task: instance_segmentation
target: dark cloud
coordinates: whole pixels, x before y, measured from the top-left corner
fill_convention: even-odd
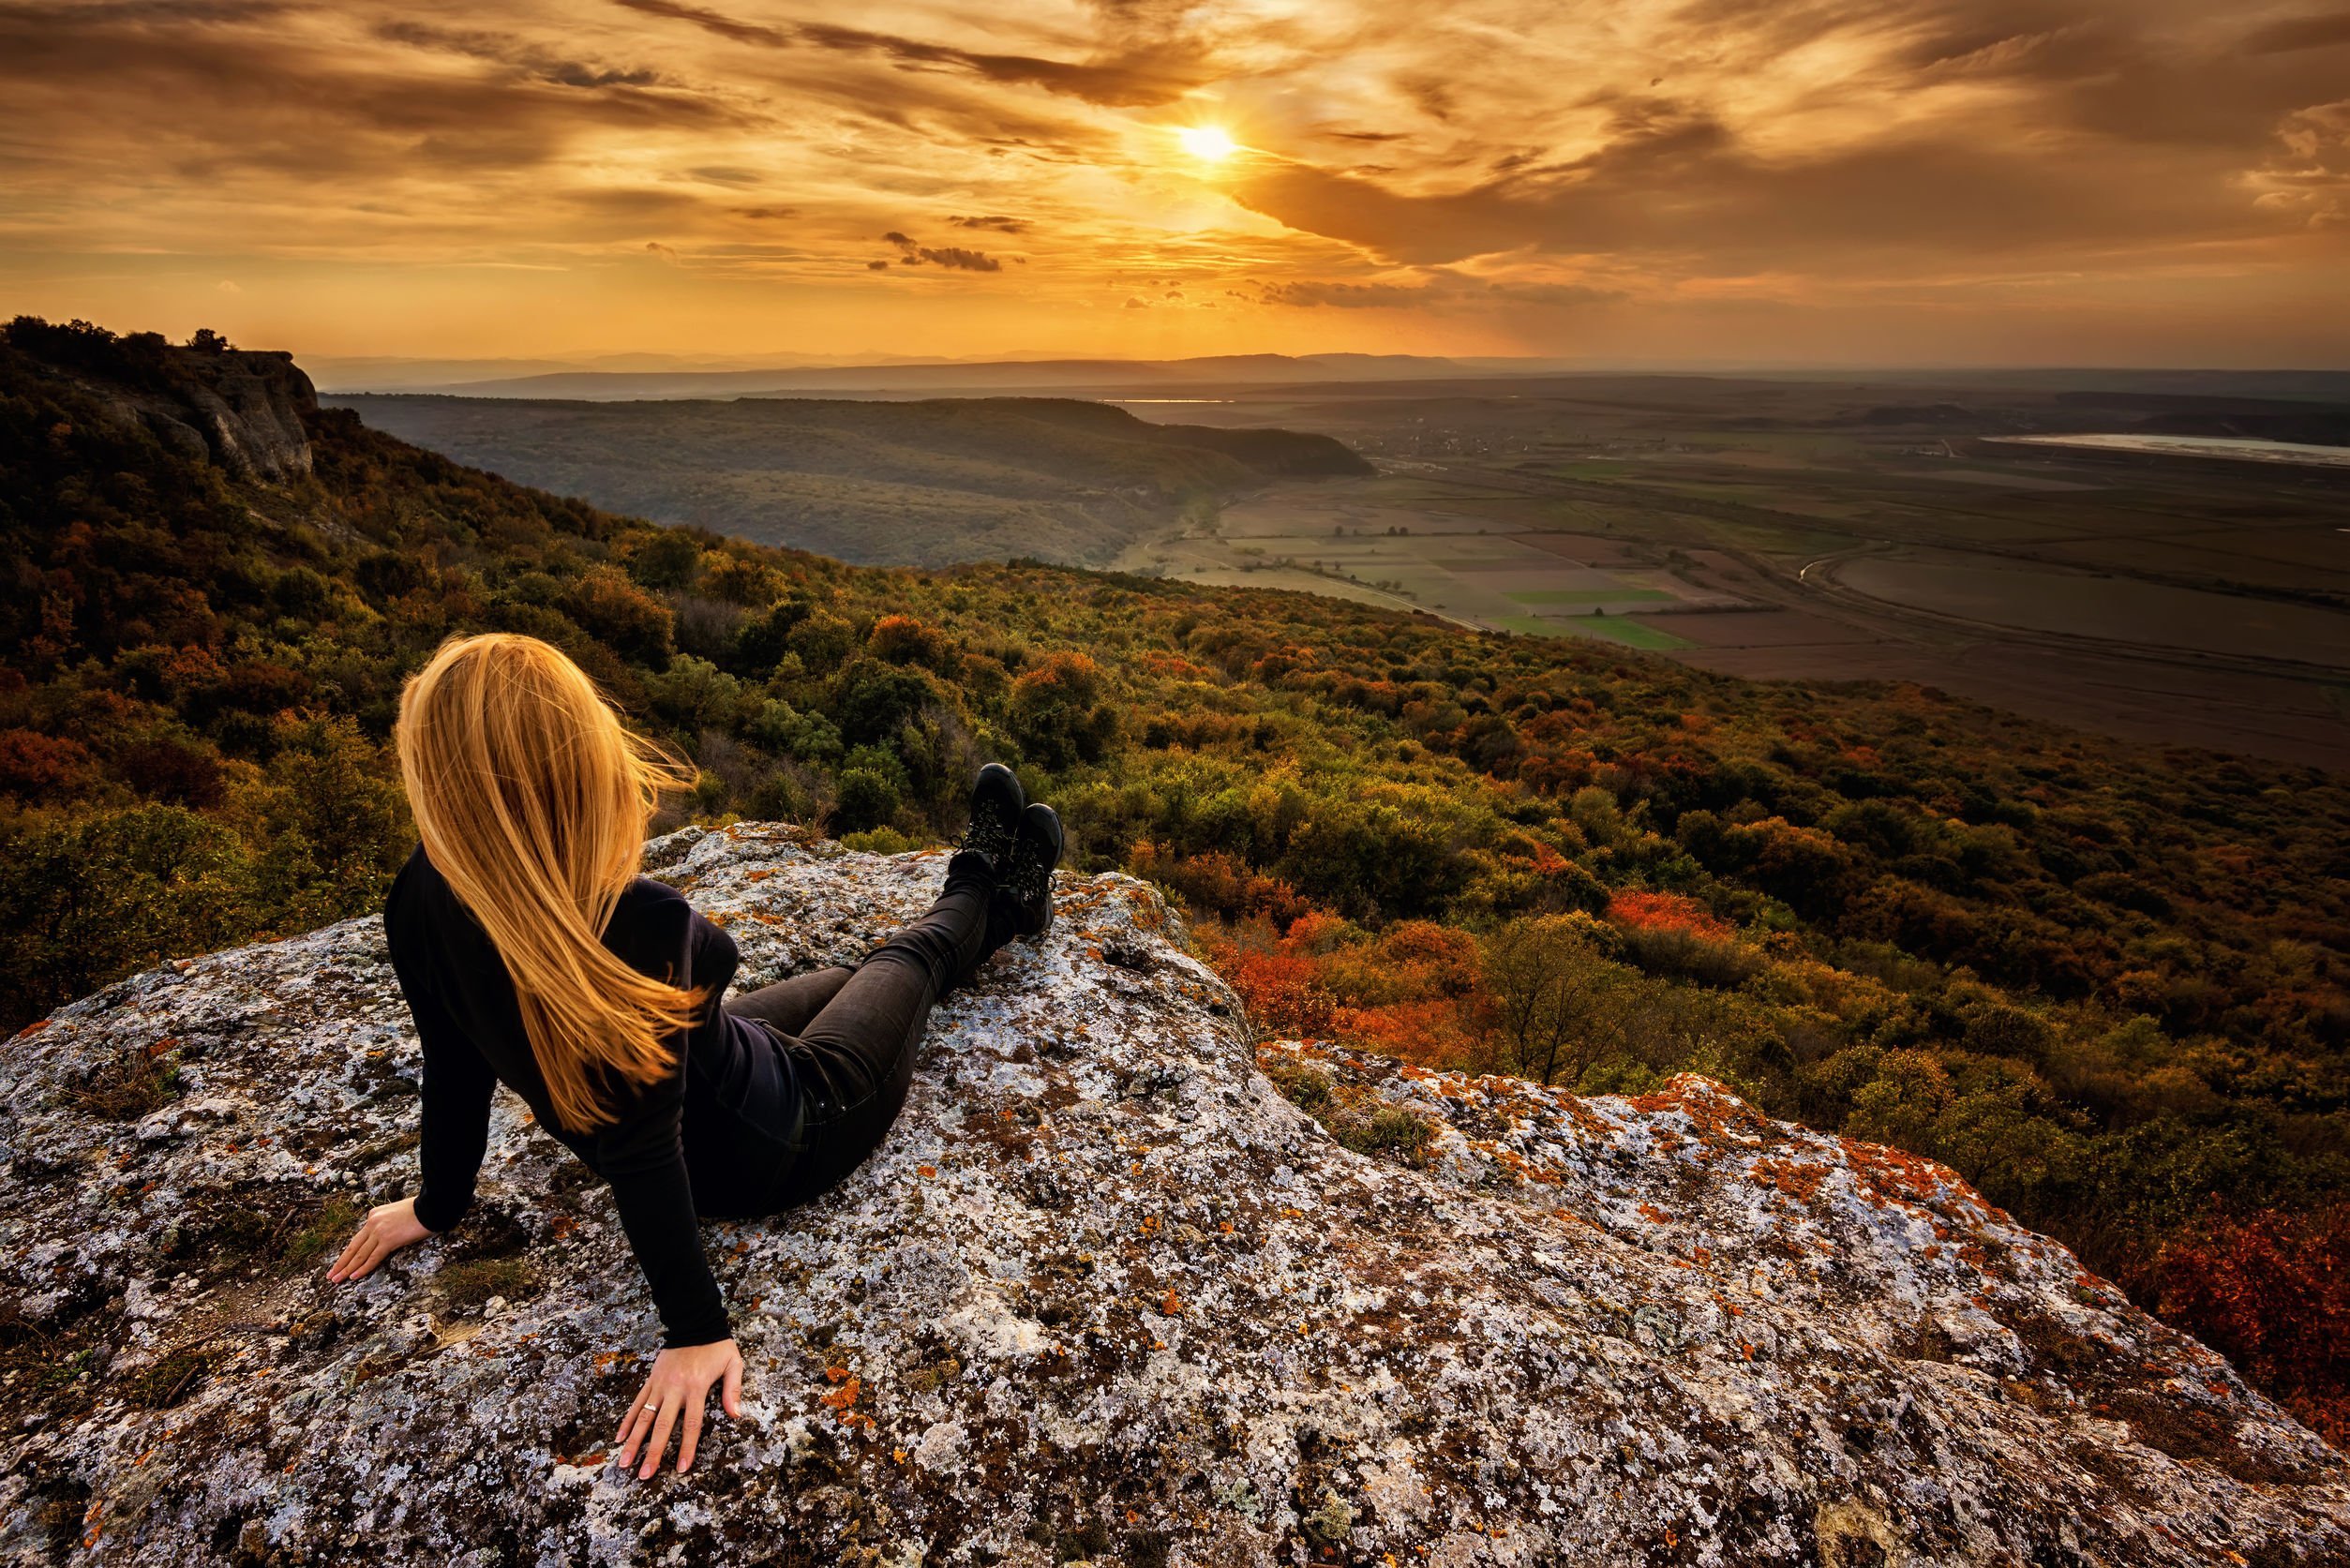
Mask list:
[[[1803,267],[1828,273],[1881,265],[1897,253],[1920,259],[2116,252],[2170,242],[2253,239],[2277,228],[2247,191],[2247,175],[2277,157],[2279,129],[2318,97],[2318,82],[2298,71],[2231,75],[2207,64],[2199,88],[2142,62],[2130,73],[2061,80],[2043,89],[2049,108],[2013,130],[1989,122],[1915,126],[1804,151],[1759,151],[1703,102],[1655,94],[1594,93],[1584,103],[1607,116],[1598,147],[1561,160],[1505,156],[1470,187],[1429,195],[1299,161],[1260,168],[1232,187],[1236,199],[1292,228],[1360,246],[1389,261],[1428,265],[1511,251],[1639,256],[1712,273]],[[1982,39],[1945,34],[1932,62],[1977,56]],[[2134,57],[2118,44],[2101,44],[2108,59]],[[2007,59],[2012,70],[2030,65],[2032,49]]]
[[[733,207],[727,210],[736,216],[759,220],[783,220],[801,217],[801,209],[789,206],[762,206]]]
[[[715,10],[673,0],[615,0],[620,5],[641,13],[687,22],[714,34],[735,41],[782,47],[797,42],[794,31],[740,22]]]
[[[965,229],[993,231],[1009,234],[1018,234],[1027,231],[1029,225],[1025,220],[999,215],[995,216],[964,216],[950,217],[948,221],[952,225]]]
[[[888,260],[871,260],[866,262],[867,270],[877,271],[887,270],[891,264]]]
[[[986,273],[999,272],[1002,266],[999,260],[976,250],[954,246],[933,247],[917,246],[911,253],[920,260],[952,270]]]
[[[378,37],[416,48],[455,54],[501,67],[553,84],[584,88],[655,86],[665,84],[660,73],[650,68],[603,67],[555,55],[514,36],[482,31],[442,28],[413,21],[398,20],[379,23],[373,30]]]
[[[190,7],[193,22],[175,6],[60,15],[51,7],[0,5],[0,93],[17,124],[46,124],[53,147],[72,147],[84,159],[136,154],[132,167],[154,181],[215,182],[240,170],[300,181],[397,180],[439,174],[470,179],[496,178],[553,161],[578,135],[598,130],[726,129],[745,125],[741,112],[687,91],[617,82],[584,92],[518,60],[498,74],[417,73],[262,30],[238,30],[220,18],[248,19],[245,8]]]
[[[2256,54],[2290,52],[2307,50],[2328,49],[2350,43],[2350,11],[2339,11],[2283,20],[2255,30],[2243,40],[2244,51]]]
[[[1130,296],[1124,303],[1123,309],[1145,309],[1149,308],[1147,302],[1136,296]]]
[[[1205,60],[1185,61],[1163,50],[1142,51],[1130,56],[1078,63],[1027,55],[978,52],[831,23],[799,23],[786,28],[745,22],[715,10],[677,0],[613,0],[628,9],[688,22],[730,40],[776,48],[804,46],[842,52],[879,55],[902,66],[942,67],[967,72],[996,83],[1030,85],[1091,103],[1112,107],[1150,107],[1169,103],[1215,79]]]
[[[879,236],[886,242],[898,246],[903,253],[899,259],[900,264],[909,266],[927,263],[956,271],[993,273],[1001,271],[1002,261],[977,250],[957,246],[931,246],[920,245],[907,235],[898,231],[891,231]]]

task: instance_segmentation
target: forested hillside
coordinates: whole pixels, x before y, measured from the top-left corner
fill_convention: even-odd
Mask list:
[[[1109,405],[1059,398],[936,399],[908,402],[761,398],[717,402],[574,402],[431,396],[350,396],[334,401],[358,410],[370,426],[525,483],[652,517],[868,563],[936,565],[1022,557],[1079,565],[1105,565],[1128,545],[1168,530],[1184,515],[1278,476],[1367,473],[1370,465],[1328,436],[1146,423]]]
[[[951,829],[973,766],[1001,754],[1064,814],[1079,864],[1153,876],[1197,915],[1199,939],[1269,1029],[1325,1036],[1412,1057],[1638,1094],[1682,1068],[1720,1077],[1773,1113],[1938,1157],[2198,1335],[2339,1441],[2347,1429],[2343,1328],[2350,1317],[2350,1161],[2343,1116],[2350,1031],[2350,781],[2204,754],[2155,754],[2006,719],[1920,691],[1749,684],[1571,641],[1489,635],[1333,600],[1014,566],[881,571],[617,516],[495,479],[370,430],[348,410],[309,413],[310,472],[265,484],[162,443],[109,404],[110,386],[171,396],[182,350],[19,320],[0,347],[0,927],[10,932],[0,1008],[10,1029],[142,963],[373,908],[409,840],[385,742],[400,681],[449,634],[503,627],[561,644],[645,726],[692,753],[705,775],[683,815],[803,818],[874,847],[921,844]]]

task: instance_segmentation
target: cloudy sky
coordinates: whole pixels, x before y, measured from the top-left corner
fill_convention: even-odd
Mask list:
[[[1575,356],[1605,363],[2018,363],[2343,365],[2350,358],[2350,10],[2338,0],[1118,0],[813,6],[778,0],[109,1],[0,7],[0,307],[174,332],[211,323],[240,342],[323,355],[1179,353],[1329,350]]]

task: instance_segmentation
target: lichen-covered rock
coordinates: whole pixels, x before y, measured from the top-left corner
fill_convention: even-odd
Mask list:
[[[1771,1123],[1701,1079],[1643,1100],[1589,1099],[1286,1042],[1254,1051],[1245,1018],[1141,883],[1065,876],[1052,938],[1010,949],[936,1016],[907,1113],[875,1158],[828,1199],[771,1221],[706,1227],[750,1369],[743,1423],[714,1421],[695,1472],[641,1484],[606,1462],[607,1441],[657,1343],[651,1307],[606,1196],[502,1095],[476,1212],[354,1288],[319,1278],[360,1206],[411,1184],[416,1052],[373,919],[172,966],[124,982],[16,1038],[0,1067],[0,1555],[28,1563],[837,1563],[2180,1564],[2350,1562],[2350,1490],[2340,1457],[2235,1377],[1930,1163]],[[745,986],[855,953],[928,901],[942,858],[856,856],[777,828],[660,840],[654,861],[742,944]]]

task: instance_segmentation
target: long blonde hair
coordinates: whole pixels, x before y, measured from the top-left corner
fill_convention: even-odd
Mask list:
[[[600,936],[638,866],[646,830],[660,791],[692,784],[694,768],[627,730],[587,675],[556,647],[526,635],[491,634],[450,639],[402,691],[397,747],[406,789],[427,857],[490,937],[513,981],[531,1050],[561,1123],[580,1132],[615,1120],[605,1099],[617,1082],[639,1085],[665,1077],[676,1060],[666,1038],[696,1018],[707,994],[642,975],[604,946]]]

